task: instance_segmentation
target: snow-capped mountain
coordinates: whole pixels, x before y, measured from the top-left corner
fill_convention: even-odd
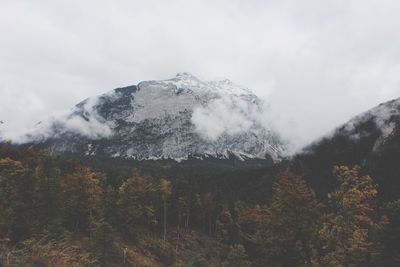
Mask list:
[[[355,117],[348,122],[334,130],[331,134],[305,148],[303,152],[294,157],[293,163],[298,171],[302,172],[315,187],[321,189],[325,187],[327,192],[336,182],[332,174],[333,167],[336,165],[357,165],[361,166],[364,172],[372,176],[379,185],[386,198],[390,198],[399,194],[400,190],[400,184],[399,180],[400,174],[400,98],[383,103],[376,107]]]
[[[334,130],[332,134],[325,137],[321,140],[306,148],[305,151],[312,152],[318,144],[329,141],[332,141],[338,139],[346,139],[349,144],[360,145],[364,143],[368,143],[368,148],[365,149],[365,153],[372,154],[378,154],[384,150],[385,150],[387,145],[397,138],[399,138],[400,122],[400,98],[393,100],[381,104],[353,118],[343,125]]]
[[[209,157],[226,158],[234,155],[241,159],[268,156],[275,160],[279,159],[286,149],[278,135],[261,122],[260,116],[264,111],[264,106],[261,100],[248,89],[237,85],[228,80],[212,81],[202,81],[189,73],[179,73],[172,79],[157,81],[143,81],[136,85],[116,89],[97,97],[88,98],[75,106],[67,115],[47,120],[38,124],[35,130],[25,137],[24,143],[30,143],[37,147],[46,147],[55,152],[80,155],[130,158],[139,160],[152,159],[170,159],[181,160],[190,157]]]

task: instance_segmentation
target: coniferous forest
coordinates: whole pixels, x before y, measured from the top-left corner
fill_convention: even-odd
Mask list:
[[[75,159],[53,155],[45,150],[18,149],[9,144],[2,144],[0,150],[0,266],[398,266],[400,259],[400,200],[383,200],[374,178],[366,174],[359,166],[335,166],[331,171],[336,181],[328,194],[321,195],[308,185],[306,178],[295,172],[284,162],[273,167],[244,172],[248,175],[226,178],[233,173],[226,170],[218,177],[208,180],[193,173],[182,176],[161,170],[151,173],[136,166],[131,168],[114,166],[112,172],[95,166],[90,167]]]

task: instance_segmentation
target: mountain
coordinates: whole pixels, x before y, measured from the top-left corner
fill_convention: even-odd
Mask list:
[[[189,73],[179,73],[172,79],[157,81],[143,81],[136,85],[116,89],[96,97],[89,98],[77,104],[67,115],[47,120],[36,125],[35,130],[25,137],[23,142],[38,148],[48,148],[52,151],[65,154],[141,160],[172,159],[178,161],[190,158],[227,158],[234,157],[242,160],[252,158],[267,158],[278,161],[285,151],[285,146],[277,134],[262,123],[259,115],[266,111],[261,100],[248,89],[237,85],[228,80],[210,81],[202,81]]]
[[[293,159],[292,164],[294,169],[302,173],[308,180],[311,185],[323,194],[329,192],[336,182],[332,174],[333,167],[336,165],[360,165],[364,173],[371,175],[378,184],[384,198],[388,199],[392,199],[400,197],[400,98],[382,104],[355,117],[348,122],[334,130],[331,134],[315,142],[296,155]]]

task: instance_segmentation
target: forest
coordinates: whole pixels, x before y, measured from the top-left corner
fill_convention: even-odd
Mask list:
[[[0,149],[0,266],[234,266],[400,266],[400,200],[387,200],[380,195],[380,189],[375,177],[371,177],[358,166],[335,166],[330,172],[336,181],[328,194],[319,194],[318,189],[309,186],[307,179],[283,163],[261,170],[267,174],[251,179],[252,171],[246,176],[229,179],[229,171],[219,178],[205,179],[194,174],[176,175],[167,172],[151,175],[138,167],[115,169],[111,172],[94,167],[75,159],[54,155],[45,150],[18,149],[9,144],[1,144]]]

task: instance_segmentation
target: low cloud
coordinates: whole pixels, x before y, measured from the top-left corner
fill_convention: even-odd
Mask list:
[[[203,137],[215,140],[223,134],[233,135],[242,133],[247,131],[255,124],[254,112],[254,108],[247,102],[236,97],[230,96],[226,96],[211,101],[207,106],[196,108],[192,115],[192,122],[195,126],[196,131]]]
[[[66,133],[77,134],[92,139],[96,139],[110,136],[113,132],[111,123],[105,121],[98,113],[95,108],[98,98],[88,98],[81,107],[76,107],[70,111],[66,112],[62,112],[36,124],[33,128],[21,131],[7,131],[6,125],[0,133],[3,140],[10,140],[16,143],[39,142],[50,137],[56,137]]]
[[[271,115],[271,110],[268,104],[254,95],[250,96],[225,95],[211,101],[205,106],[195,108],[192,115],[191,121],[195,126],[195,131],[204,138],[214,141],[224,135],[230,135],[232,136],[250,132],[257,134],[261,131],[271,132],[274,136],[280,138],[287,148],[286,152],[291,153],[295,150],[296,146],[290,142],[287,135],[282,135],[277,129],[273,118]]]

